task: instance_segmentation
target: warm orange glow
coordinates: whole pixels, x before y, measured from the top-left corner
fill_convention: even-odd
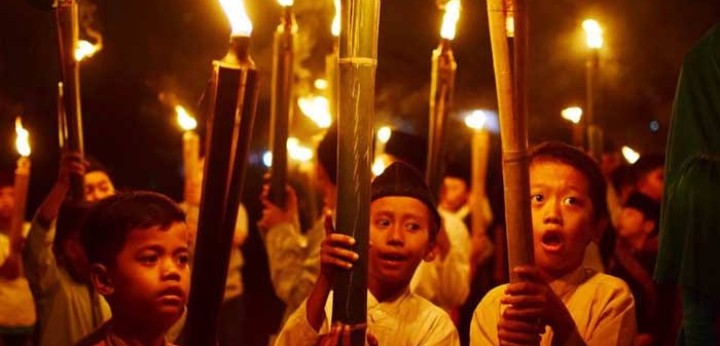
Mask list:
[[[287,146],[288,156],[292,159],[296,160],[300,162],[306,162],[310,161],[313,157],[313,151],[309,148],[301,145],[298,139],[294,137],[290,137],[287,141]]]
[[[190,131],[194,130],[197,126],[197,122],[195,118],[190,115],[182,106],[178,105],[175,108],[178,123],[182,129],[186,131]]]
[[[88,41],[84,40],[79,40],[75,48],[74,55],[76,61],[81,61],[86,58],[91,57],[100,50],[101,46],[99,45],[94,45]]]
[[[378,130],[377,135],[378,140],[382,143],[387,143],[389,140],[392,134],[392,129],[388,126],[383,126]]]
[[[283,7],[288,7],[293,6],[294,2],[293,0],[278,0],[278,3]]]
[[[597,20],[592,19],[588,19],[582,22],[582,26],[585,32],[586,36],[586,43],[589,48],[594,49],[598,49],[602,48],[604,43],[603,36],[603,30]]]
[[[450,0],[445,6],[445,14],[443,20],[441,31],[441,37],[448,40],[454,40],[456,33],[456,26],[459,19],[461,6],[460,0]]]
[[[323,96],[306,96],[298,99],[298,105],[303,114],[309,118],[321,128],[329,128],[332,122],[332,117],[329,110],[329,103],[327,98]]]
[[[331,31],[333,36],[335,37],[339,37],[341,28],[340,17],[341,19],[341,1],[339,0],[334,0],[335,14],[335,15],[332,22]]]
[[[569,107],[562,110],[561,114],[562,118],[563,118],[575,124],[576,124],[580,123],[583,113],[583,112],[582,108],[575,106],[573,107]]]
[[[316,79],[314,82],[314,87],[319,90],[325,90],[328,88],[328,84],[327,80],[323,79]]]
[[[628,163],[633,164],[638,161],[641,155],[637,152],[631,148],[627,146],[623,146],[621,150],[624,157]]]
[[[29,142],[29,132],[23,127],[22,122],[20,117],[17,117],[15,122],[16,140],[15,144],[17,150],[20,155],[24,157],[28,157],[31,152],[31,148]]]
[[[378,176],[382,174],[387,167],[387,165],[383,157],[376,157],[371,167],[371,170],[374,176]]]
[[[515,33],[515,27],[514,18],[511,13],[506,18],[506,36],[510,38],[513,38]]]
[[[249,37],[252,32],[253,26],[245,10],[242,0],[219,0],[230,22],[232,30],[231,31],[231,36],[236,37],[240,36],[245,37]]]

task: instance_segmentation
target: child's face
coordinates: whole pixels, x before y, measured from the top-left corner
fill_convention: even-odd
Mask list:
[[[662,198],[663,190],[664,187],[663,182],[663,167],[658,167],[649,172],[643,177],[638,181],[638,190],[650,197],[658,201]]]
[[[650,221],[646,220],[644,215],[641,211],[634,208],[626,207],[622,209],[618,227],[618,235],[622,238],[634,238],[644,234],[647,232],[651,231],[654,225]]]
[[[591,238],[592,231],[595,226],[593,218],[593,207],[589,192],[589,183],[586,177],[573,167],[561,163],[540,161],[533,163],[530,169],[531,203],[535,256],[536,264],[544,271],[554,277],[558,277],[568,274],[581,265],[586,247]]]
[[[91,171],[84,175],[84,184],[86,200],[90,202],[95,202],[115,194],[115,189],[112,182],[107,174],[101,171]]]
[[[108,269],[108,276],[112,285],[112,291],[108,294],[101,292],[107,296],[113,307],[113,314],[117,314],[116,309],[120,309],[127,316],[150,323],[159,323],[169,327],[182,315],[188,296],[190,277],[188,248],[189,232],[185,223],[179,222],[171,225],[169,229],[163,231],[159,226],[130,231],[124,246],[116,258],[115,265]]]
[[[464,180],[453,177],[445,177],[443,180],[443,184],[441,194],[441,204],[444,208],[455,211],[459,209],[467,203],[469,195],[468,187]]]
[[[391,287],[407,286],[414,274],[416,268],[423,259],[432,260],[433,256],[432,245],[430,238],[430,214],[426,205],[414,198],[408,197],[391,196],[380,198],[372,202],[370,208],[371,215],[369,259],[369,274],[371,279]]]

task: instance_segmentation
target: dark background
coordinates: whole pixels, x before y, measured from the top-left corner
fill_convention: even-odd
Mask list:
[[[86,151],[109,167],[119,187],[157,190],[180,200],[182,187],[181,137],[171,104],[160,101],[172,95],[203,121],[197,105],[211,71],[211,60],[223,56],[230,28],[216,0],[87,0],[82,3],[86,23],[103,35],[104,49],[82,64],[82,103]],[[572,104],[582,105],[584,97],[584,65],[587,54],[580,25],[585,17],[595,17],[605,26],[605,46],[602,50],[596,116],[610,141],[619,146],[630,145],[642,153],[663,151],[676,83],[684,53],[714,24],[720,22],[720,0],[623,0],[548,0],[530,2],[530,132],[533,142],[550,138],[570,141],[570,127],[559,116],[560,110]],[[35,210],[56,176],[58,156],[55,97],[59,74],[54,23],[51,13],[36,10],[22,0],[2,0],[0,7],[0,169],[11,171],[15,164],[13,118],[20,114],[31,133],[33,170],[27,214]],[[431,51],[437,46],[440,17],[434,0],[386,0],[382,2],[375,122],[423,135],[427,132],[427,103]],[[496,101],[485,2],[465,0],[454,49],[458,65],[455,108],[449,136],[460,139],[449,144],[453,149],[465,148],[469,135],[460,120],[472,108],[496,109]],[[254,24],[252,54],[264,78],[254,136],[244,203],[249,207],[252,229],[259,213],[257,199],[262,173],[260,157],[267,146],[269,110],[269,78],[272,34],[278,22],[279,8],[273,0],[244,0]],[[333,47],[329,29],[333,11],[331,0],[295,0],[300,30],[298,79],[302,93],[324,70],[324,57]],[[272,322],[282,308],[271,296],[262,245],[254,229],[244,249],[247,257],[245,278],[254,336],[273,329]],[[303,116],[294,117],[295,132],[306,135],[315,130]],[[658,131],[652,132],[649,125],[654,119],[661,125]]]

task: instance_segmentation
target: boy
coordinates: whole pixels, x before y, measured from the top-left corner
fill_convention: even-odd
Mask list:
[[[413,168],[401,163],[394,163],[373,181],[371,190],[370,221],[370,239],[368,271],[368,334],[370,343],[384,345],[459,345],[458,335],[447,313],[409,290],[410,282],[420,261],[433,261],[436,252],[434,241],[440,226],[440,219],[429,190],[420,175]],[[355,243],[353,238],[333,232],[328,218],[326,222],[327,235],[322,245],[320,275],[307,300],[289,319],[279,336],[276,345],[315,345],[328,330],[328,322],[331,318],[331,302],[330,293],[333,280],[333,271],[350,269],[359,256],[348,249]]]
[[[39,323],[39,345],[72,345],[93,331],[111,316],[104,298],[98,296],[90,284],[87,260],[79,240],[80,228],[89,208],[87,204],[62,204],[70,187],[70,175],[84,176],[86,166],[80,155],[73,153],[65,153],[61,160],[58,178],[52,189],[39,208],[33,220],[23,251],[23,266],[37,306]],[[58,218],[55,229],[50,225]]]
[[[115,194],[116,190],[109,173],[108,169],[98,161],[90,158],[88,160],[89,164],[84,177],[84,181],[85,197],[88,202],[95,202]]]
[[[523,266],[512,268],[524,281],[497,287],[489,292],[476,308],[471,329],[471,345],[523,344],[562,345],[632,345],[636,329],[634,301],[625,283],[618,279],[583,267],[582,263],[586,246],[606,215],[605,193],[606,187],[604,179],[596,163],[584,153],[565,144],[549,142],[536,147],[531,154],[530,177],[532,222],[534,239],[535,267]]]
[[[91,280],[96,290],[105,297],[111,308],[113,318],[91,335],[77,345],[137,345],[148,346],[167,345],[165,334],[183,314],[190,284],[189,251],[189,232],[185,222],[185,215],[173,201],[162,195],[150,192],[130,192],[109,197],[99,202],[90,212],[82,229],[81,238],[91,266]]]

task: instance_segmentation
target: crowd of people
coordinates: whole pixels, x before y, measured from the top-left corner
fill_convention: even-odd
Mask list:
[[[664,157],[647,155],[627,167],[610,151],[598,162],[579,149],[559,142],[543,142],[531,148],[529,169],[531,210],[535,265],[506,268],[503,216],[489,201],[470,198],[471,183],[467,171],[449,164],[440,195],[436,198],[422,176],[416,147],[407,152],[388,152],[393,163],[371,182],[366,325],[332,324],[332,280],[338,272],[352,269],[360,255],[353,250],[356,240],[335,230],[333,212],[336,203],[337,131],[331,127],[317,147],[316,183],[323,201],[323,212],[307,230],[300,225],[299,194],[288,185],[286,206],[277,206],[269,199],[267,186],[260,197],[263,208],[262,217],[255,221],[265,245],[274,292],[287,305],[283,321],[272,341],[275,345],[345,345],[356,330],[365,329],[368,345],[654,345],[673,343],[683,318],[679,302],[702,302],[702,291],[677,290],[652,279],[661,243],[658,239],[664,190]],[[63,152],[57,180],[22,233],[9,233],[14,205],[12,180],[5,174],[0,181],[0,307],[0,345],[182,345],[200,198],[200,185],[191,190],[181,204],[153,191],[117,191],[106,169],[73,152]],[[243,327],[247,314],[244,308],[241,247],[251,222],[241,205],[232,250],[218,332],[219,345],[241,345],[247,332]],[[83,202],[66,199],[74,176],[84,180],[85,196]],[[472,227],[469,211],[472,203],[482,203],[486,212],[482,227]],[[522,279],[507,284],[510,273]],[[710,297],[710,321],[715,317]]]

